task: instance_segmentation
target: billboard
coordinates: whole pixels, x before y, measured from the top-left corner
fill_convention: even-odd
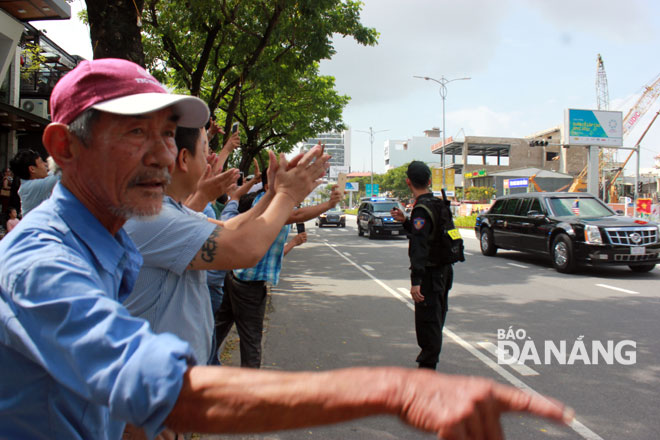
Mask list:
[[[334,179],[338,178],[340,173],[343,173],[348,174],[349,172],[349,167],[347,166],[330,166],[329,169],[329,177],[333,179]]]
[[[441,191],[443,187],[443,172],[442,168],[432,168],[432,191],[437,192]],[[445,186],[446,190],[451,191],[455,191],[455,171],[452,167],[446,170],[446,174],[447,182]]]
[[[504,188],[527,188],[529,185],[529,179],[527,178],[519,178],[515,179],[505,179],[504,182]]]
[[[622,112],[617,111],[584,110],[578,109],[566,109],[564,117],[564,126],[562,143],[565,145],[578,145],[612,147],[618,147],[622,146],[623,131],[622,122]]]

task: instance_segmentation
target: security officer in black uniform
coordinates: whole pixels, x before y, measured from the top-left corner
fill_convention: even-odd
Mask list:
[[[448,293],[452,285],[453,277],[452,265],[443,255],[442,243],[435,237],[440,237],[439,231],[446,229],[447,223],[451,223],[450,229],[454,230],[451,214],[444,201],[433,196],[429,189],[431,182],[431,171],[425,163],[413,160],[408,167],[406,182],[416,200],[409,219],[398,209],[393,209],[391,213],[396,220],[403,221],[403,225],[409,236],[409,256],[411,264],[411,296],[415,303],[415,325],[418,345],[422,349],[416,360],[420,368],[436,369],[442,343],[442,330],[448,308]],[[434,227],[439,229],[433,234]],[[434,226],[434,219],[438,224]]]

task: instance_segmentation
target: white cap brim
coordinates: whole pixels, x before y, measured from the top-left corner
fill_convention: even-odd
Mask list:
[[[149,113],[172,106],[174,110],[174,114],[179,117],[177,124],[179,126],[191,128],[199,128],[205,126],[209,119],[210,113],[207,104],[199,98],[192,96],[181,95],[162,93],[144,93],[120,97],[92,105],[94,109],[105,112],[122,115],[136,115]]]

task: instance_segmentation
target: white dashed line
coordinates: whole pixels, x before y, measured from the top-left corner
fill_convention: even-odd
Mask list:
[[[397,288],[398,291],[405,295],[409,295],[410,291],[409,289],[398,287],[400,288]]]
[[[372,267],[368,265],[362,265],[363,268],[370,271],[374,271],[375,269]]]
[[[465,252],[464,250],[464,255],[472,256],[474,254],[467,252]]]
[[[607,285],[605,284],[596,284],[596,286],[597,286],[609,289],[626,293],[630,294],[634,294],[635,295],[640,293],[635,291],[634,291],[616,287]]]
[[[516,267],[525,269],[529,267],[527,266],[514,263],[507,263],[508,265]]]
[[[502,353],[502,359],[507,361],[506,365],[509,365],[513,370],[517,371],[520,375],[525,376],[532,376],[539,375],[539,373],[527,366],[521,363],[518,363],[517,359],[513,359],[508,356],[507,357],[507,353]],[[498,354],[499,350],[493,343],[489,342],[481,342],[477,344],[483,348],[494,356],[499,359],[499,355]],[[511,363],[507,362],[511,359]]]
[[[347,252],[342,253],[347,256],[351,256],[351,254]]]

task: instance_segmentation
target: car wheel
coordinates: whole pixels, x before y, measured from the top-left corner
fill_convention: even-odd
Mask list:
[[[555,237],[552,246],[552,257],[553,265],[558,272],[565,273],[571,273],[575,271],[576,267],[575,261],[572,248],[572,243],[569,237],[565,234],[560,234]]]
[[[361,227],[359,223],[358,224],[358,235],[360,236],[364,236],[364,232]]]
[[[485,228],[481,230],[480,242],[480,246],[482,254],[486,256],[493,256],[497,253],[497,248],[494,244],[494,241],[492,231],[490,228]]]
[[[376,238],[374,232],[372,228],[370,228],[368,232],[368,236],[370,240],[372,240]]]
[[[656,265],[654,264],[645,264],[643,265],[631,265],[629,266],[632,271],[638,273],[644,273],[653,270]]]

